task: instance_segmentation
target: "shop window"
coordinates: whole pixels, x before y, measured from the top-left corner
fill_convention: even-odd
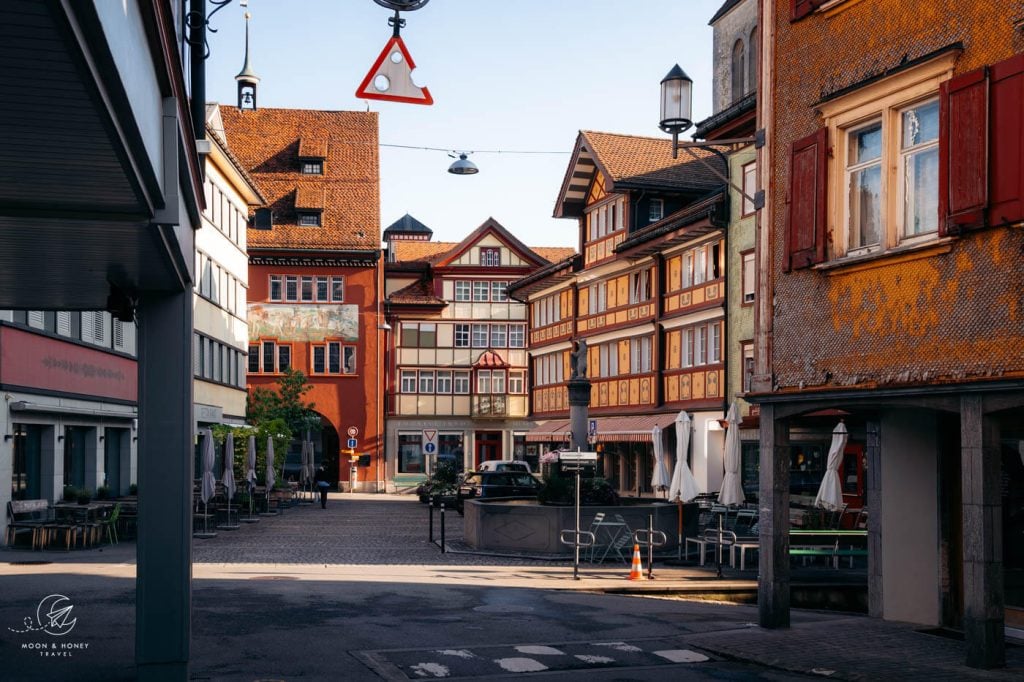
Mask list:
[[[422,434],[418,432],[414,433],[398,433],[398,469],[399,473],[425,473],[424,458],[422,450]]]

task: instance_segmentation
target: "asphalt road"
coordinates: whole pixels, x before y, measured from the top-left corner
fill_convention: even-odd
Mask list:
[[[756,627],[756,608],[636,594],[609,594],[605,590],[691,585],[709,576],[695,569],[657,568],[655,583],[629,582],[627,566],[584,567],[581,581],[574,581],[570,564],[455,553],[443,553],[427,539],[426,507],[410,497],[333,495],[326,510],[306,505],[207,540],[194,540],[191,679],[225,681],[489,679],[585,680],[589,682],[692,679],[696,680],[873,679],[1024,679],[1024,648],[1007,649],[1008,669],[981,672],[963,667],[964,643],[919,632],[919,628],[854,615],[794,610],[790,629],[766,630]],[[0,681],[134,680],[135,572],[133,543],[69,552],[0,551]],[[461,535],[461,519],[451,514],[448,527],[453,540]],[[40,614],[57,613],[40,631]]]
[[[687,643],[691,633],[747,628],[755,615],[749,607],[719,606],[572,590],[571,570],[566,564],[471,555],[443,554],[426,539],[426,507],[406,498],[333,496],[326,510],[307,505],[194,545],[192,680],[381,680],[528,677],[542,679],[645,680],[692,679],[790,679],[795,676],[725,659]],[[0,553],[0,680],[133,680],[135,604],[134,546],[126,542],[118,547],[67,553],[7,551]],[[60,636],[38,631],[15,632],[35,616],[42,599],[55,593],[66,597],[75,626]],[[625,571],[617,568],[590,581],[624,581]],[[450,514],[449,529],[455,538],[461,533],[460,519]]]

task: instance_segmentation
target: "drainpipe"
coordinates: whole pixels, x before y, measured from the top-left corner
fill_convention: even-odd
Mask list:
[[[191,97],[190,108],[194,131],[197,140],[205,140],[205,113],[206,91],[205,65],[206,49],[206,0],[189,0],[190,10],[187,16],[187,22],[189,29],[188,43],[190,48],[190,63]],[[202,163],[199,172],[204,172]]]

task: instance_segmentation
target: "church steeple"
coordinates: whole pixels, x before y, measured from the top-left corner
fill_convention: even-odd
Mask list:
[[[257,86],[260,80],[253,70],[250,62],[249,47],[249,22],[252,14],[245,12],[246,30],[244,63],[241,71],[235,77],[237,84],[238,102],[237,106],[240,110],[247,109],[255,110],[257,107],[256,102]]]

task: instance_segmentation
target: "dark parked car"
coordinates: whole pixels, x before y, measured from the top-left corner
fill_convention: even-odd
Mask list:
[[[491,472],[483,471],[468,474],[459,486],[456,504],[457,509],[461,514],[464,509],[464,501],[468,499],[518,498],[536,498],[542,484],[529,473],[515,472]]]

